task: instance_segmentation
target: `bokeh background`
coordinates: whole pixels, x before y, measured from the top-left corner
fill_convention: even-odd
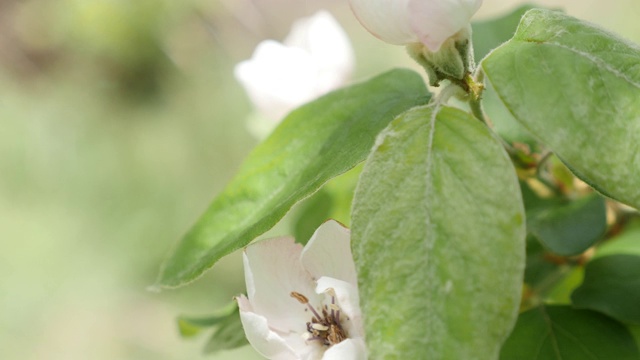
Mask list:
[[[245,129],[245,120],[253,108],[232,73],[234,64],[251,56],[254,47],[263,39],[284,39],[294,19],[310,15],[320,8],[329,9],[344,27],[354,43],[357,59],[356,81],[396,66],[416,67],[405,57],[403,49],[382,43],[363,30],[351,14],[346,0],[301,1],[291,0],[0,0],[0,358],[28,360],[201,359],[206,336],[190,340],[180,339],[175,322],[177,314],[204,315],[212,313],[244,289],[240,257],[236,254],[224,259],[195,284],[176,290],[153,293],[145,289],[154,282],[161,260],[228,181],[256,142]],[[594,22],[640,44],[640,3],[636,0],[538,1],[541,6],[564,8],[569,14]],[[475,19],[486,19],[504,13],[523,2],[502,0],[487,0]],[[214,359],[259,359],[249,347],[208,356]],[[283,234],[290,230],[286,220],[270,233]]]

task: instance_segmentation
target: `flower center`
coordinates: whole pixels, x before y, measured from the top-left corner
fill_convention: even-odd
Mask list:
[[[341,311],[339,306],[335,302],[335,295],[331,288],[331,303],[323,306],[320,313],[310,304],[308,298],[297,292],[291,292],[291,296],[307,307],[313,314],[311,321],[306,323],[307,331],[305,337],[307,341],[319,341],[322,345],[331,346],[340,343],[348,337],[346,332],[340,320]]]

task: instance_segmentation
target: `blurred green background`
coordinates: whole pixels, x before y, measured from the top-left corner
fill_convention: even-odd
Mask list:
[[[312,15],[321,6],[331,11],[346,29],[356,48],[358,80],[396,66],[413,66],[401,48],[382,43],[364,31],[350,13],[346,0],[305,1],[295,0],[23,0],[0,1],[0,356],[4,359],[32,360],[119,359],[200,359],[206,336],[195,340],[180,339],[174,320],[178,314],[207,315],[228,302],[236,294],[245,291],[239,254],[228,257],[197,282],[187,287],[157,294],[145,291],[154,281],[160,263],[176,240],[185,232],[234,173],[240,163],[256,142],[245,129],[245,120],[253,108],[232,74],[234,64],[251,56],[254,47],[263,39],[284,39],[294,18]],[[640,43],[640,8],[635,0],[599,1],[540,1],[541,5],[564,8],[569,14],[594,22]],[[506,12],[521,1],[486,0],[476,19],[488,18]],[[211,355],[215,359],[257,359],[251,348]],[[286,221],[270,232],[275,235],[291,232]]]

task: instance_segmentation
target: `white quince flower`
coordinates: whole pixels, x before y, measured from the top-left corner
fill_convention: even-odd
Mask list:
[[[443,80],[449,80],[459,85],[464,89],[468,89],[465,79],[475,66],[472,52],[470,19],[482,4],[482,0],[350,0],[352,10],[363,26],[380,39],[396,45],[406,45],[408,52],[427,72],[431,85],[436,86]]]
[[[414,43],[422,43],[432,52],[437,52],[447,40],[461,31],[465,31],[469,25],[471,18],[482,4],[482,0],[350,0],[352,10],[362,25],[378,38],[389,43],[397,45],[406,45]]]
[[[288,112],[301,105],[345,84],[349,79],[354,67],[354,57],[352,47],[346,34],[334,18],[327,11],[321,11],[310,17],[295,22],[290,33],[283,43],[267,40],[258,45],[251,59],[242,62],[237,65],[234,72],[237,79],[242,84],[251,100],[259,112],[259,116],[250,119],[249,130],[259,138],[266,136]]]
[[[261,241],[247,247],[243,255],[248,296],[241,295],[237,298],[242,323],[248,340],[257,351],[268,359],[283,360],[366,360],[366,350],[358,295],[356,271],[350,248],[350,231],[335,221],[330,220],[321,225],[304,248],[289,236]]]

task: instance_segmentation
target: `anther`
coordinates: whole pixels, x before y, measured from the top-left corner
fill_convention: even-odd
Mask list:
[[[311,327],[316,330],[321,331],[325,331],[329,330],[329,326],[324,325],[317,323],[313,323],[315,324],[311,324]]]
[[[308,298],[307,298],[303,295],[297,292],[294,291],[290,293],[290,296],[294,298],[300,302],[302,304],[308,304],[309,302]]]
[[[305,304],[308,307],[318,320],[322,319],[322,318],[313,307],[309,302],[308,298],[298,292],[292,291],[289,295],[294,298],[300,302],[301,304]]]

